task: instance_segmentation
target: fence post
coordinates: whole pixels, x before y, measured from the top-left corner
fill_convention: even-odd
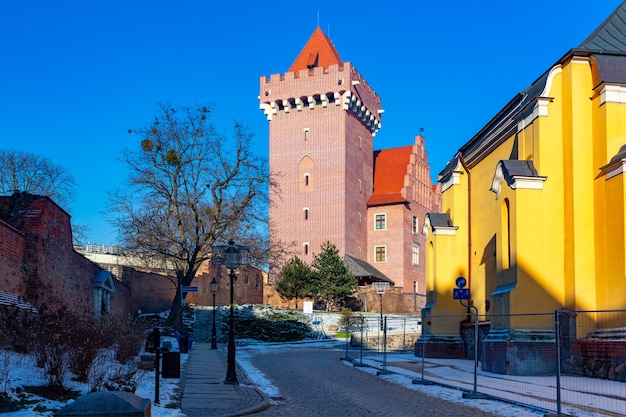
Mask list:
[[[386,361],[387,357],[387,345],[386,341],[387,327],[387,316],[385,316],[383,322],[384,326],[383,331],[383,367],[382,371],[377,371],[377,375],[386,375],[392,373],[388,371],[387,370],[387,365]]]
[[[364,334],[364,316],[361,316],[360,323],[361,327],[360,331],[361,335],[360,340],[360,361],[359,363],[353,362],[353,366],[363,367],[363,354]]]
[[[556,356],[556,387],[557,393],[556,397],[557,407],[557,415],[561,415],[561,380],[560,376],[561,372],[561,367],[560,334],[560,320],[558,310],[555,310],[555,334]]]
[[[477,393],[477,374],[478,354],[478,350],[480,346],[479,341],[478,311],[478,308],[473,305],[466,305],[460,300],[461,304],[465,307],[472,308],[474,311],[474,374],[473,391],[470,393],[464,392],[462,395],[463,398],[474,399],[484,399],[489,397],[485,394]]]
[[[349,356],[348,352],[350,336],[349,337],[350,322],[350,318],[349,315],[346,319],[345,334],[346,340],[345,357],[339,359],[341,360],[350,361],[352,360]]]
[[[421,379],[413,379],[412,382],[413,384],[428,385],[433,385],[433,382],[425,380],[424,378],[425,358],[425,341],[424,332],[423,319],[422,321],[420,333],[420,337],[422,346],[421,369]]]

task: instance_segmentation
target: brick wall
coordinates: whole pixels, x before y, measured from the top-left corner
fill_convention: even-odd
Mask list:
[[[0,289],[7,292],[20,295],[25,294],[25,247],[26,243],[24,234],[3,221],[0,221]]]
[[[40,311],[68,308],[76,312],[94,312],[92,288],[92,280],[100,270],[98,266],[75,251],[72,245],[72,235],[69,215],[49,198],[22,193],[0,197],[0,208],[6,221],[11,223],[0,222],[0,289],[23,297]],[[128,293],[123,287],[118,285],[111,313],[125,313]]]

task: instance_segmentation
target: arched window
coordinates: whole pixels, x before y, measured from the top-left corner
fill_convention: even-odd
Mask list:
[[[502,269],[505,270],[510,268],[510,213],[509,200],[505,198],[502,204],[501,209],[501,228],[500,232],[501,236],[501,243],[500,245],[501,249]]]

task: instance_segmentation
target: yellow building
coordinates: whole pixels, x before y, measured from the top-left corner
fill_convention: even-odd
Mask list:
[[[625,216],[626,192],[626,3],[622,3],[602,25],[578,47],[569,51],[525,90],[518,94],[471,139],[463,146],[439,175],[443,192],[442,213],[429,213],[425,223],[427,268],[427,304],[424,310],[424,340],[429,346],[427,356],[458,356],[462,323],[468,321],[468,310],[452,297],[456,278],[462,276],[467,280],[472,302],[480,315],[490,315],[489,337],[513,340],[526,331],[525,324],[509,314],[549,312],[561,309],[576,310],[626,309]],[[533,331],[541,333],[540,325],[532,325]],[[449,314],[460,314],[456,317],[439,318]]]

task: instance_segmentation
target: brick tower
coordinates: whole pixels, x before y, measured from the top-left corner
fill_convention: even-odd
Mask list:
[[[278,176],[279,196],[273,196],[270,208],[270,222],[274,226],[271,243],[287,245],[292,253],[310,264],[322,244],[328,240],[337,246],[341,256],[348,255],[361,259],[367,259],[367,203],[373,191],[373,137],[381,126],[381,102],[379,97],[349,62],[343,62],[329,38],[317,27],[287,73],[260,77],[260,105],[269,123],[270,170]]]

